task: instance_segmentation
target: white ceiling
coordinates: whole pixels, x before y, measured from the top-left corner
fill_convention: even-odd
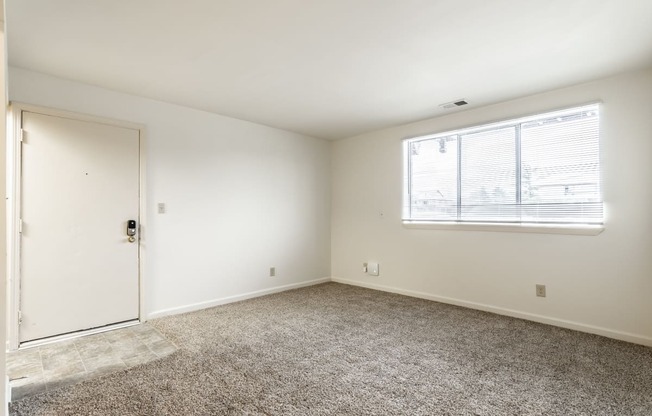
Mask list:
[[[438,109],[438,104],[465,97],[471,104],[466,109],[652,65],[652,0],[209,0],[7,0],[7,34],[10,65],[285,129],[321,138],[337,139],[455,111]]]

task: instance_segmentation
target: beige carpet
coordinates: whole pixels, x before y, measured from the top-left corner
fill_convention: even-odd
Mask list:
[[[145,365],[49,393],[37,395],[11,404],[12,415],[438,415],[652,415],[652,349],[591,335],[442,304],[333,283],[329,283],[150,322],[181,347],[176,354]]]

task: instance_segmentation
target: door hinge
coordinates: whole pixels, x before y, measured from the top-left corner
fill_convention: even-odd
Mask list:
[[[21,128],[20,130],[20,134],[19,136],[20,142],[24,142],[25,131]]]
[[[22,233],[23,231],[23,220],[21,219],[19,219],[18,230],[19,233]]]
[[[21,325],[22,323],[22,312],[20,309],[18,312],[18,324]]]

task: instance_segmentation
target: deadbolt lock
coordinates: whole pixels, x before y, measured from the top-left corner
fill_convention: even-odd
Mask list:
[[[134,220],[129,220],[127,224],[127,235],[130,236],[134,236],[136,233],[136,221]]]
[[[136,221],[134,220],[128,220],[126,233],[128,237],[128,241],[132,243],[136,241],[135,234],[136,236],[137,228]]]

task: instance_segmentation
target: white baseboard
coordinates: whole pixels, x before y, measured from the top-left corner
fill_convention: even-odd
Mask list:
[[[498,307],[490,305],[434,295],[428,293],[403,289],[370,283],[332,277],[330,281],[356,286],[388,292],[455,305],[517,318],[551,325],[560,327],[603,336],[610,338],[647,346],[652,346],[652,338],[646,336],[609,329],[551,317]]]
[[[148,314],[146,319],[153,319],[161,317],[195,311],[221,305],[258,297],[270,294],[289,290],[324,283],[331,281],[329,277],[291,284],[241,294],[188,305],[160,310]]]

